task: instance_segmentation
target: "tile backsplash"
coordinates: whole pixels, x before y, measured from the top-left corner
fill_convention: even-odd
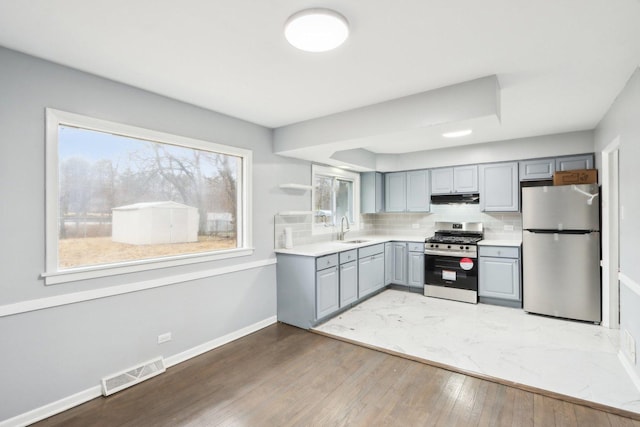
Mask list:
[[[520,212],[486,213],[480,211],[479,205],[431,205],[431,213],[392,213],[364,214],[360,215],[361,229],[357,231],[351,231],[346,238],[351,238],[366,234],[383,235],[397,235],[401,236],[414,235],[429,237],[435,233],[435,222],[442,221],[465,222],[483,222],[485,239],[520,239],[522,235],[522,217]],[[293,242],[294,246],[318,242],[335,240],[340,227],[331,227],[331,232],[327,234],[312,235],[312,214],[299,215],[275,216],[274,238],[276,250],[284,247],[284,227],[291,227],[293,235]]]

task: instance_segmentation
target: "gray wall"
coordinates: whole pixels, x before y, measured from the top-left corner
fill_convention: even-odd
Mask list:
[[[274,258],[273,223],[277,210],[309,210],[308,202],[279,189],[278,184],[286,182],[309,183],[310,163],[272,155],[272,133],[269,129],[15,52],[0,47],[0,245],[0,307],[9,304],[226,266]],[[254,150],[253,187],[253,235],[255,254],[251,256],[133,274],[48,286],[39,277],[45,268],[45,107],[54,108],[141,127]],[[99,385],[100,378],[160,355],[171,356],[276,315],[275,265],[269,266],[143,291],[41,310],[0,317],[0,336],[3,342],[0,357],[0,421]],[[156,344],[157,334],[173,332],[173,341],[160,345]]]
[[[640,197],[638,189],[638,172],[640,168],[640,121],[638,117],[640,110],[640,69],[636,69],[634,73],[621,92],[610,109],[595,130],[595,140],[596,152],[600,152],[617,137],[620,137],[619,174],[620,178],[619,201],[620,205],[624,210],[624,217],[620,221],[620,271],[636,283],[640,283],[640,264],[637,259],[638,255],[637,245],[640,240],[640,229],[637,224],[640,217]],[[621,307],[621,328],[629,330],[635,338],[636,345],[640,345],[640,295],[621,283],[620,303]],[[635,371],[640,375],[640,357],[636,357]]]

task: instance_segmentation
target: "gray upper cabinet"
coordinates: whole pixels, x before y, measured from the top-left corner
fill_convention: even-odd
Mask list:
[[[407,171],[406,185],[407,183],[406,194],[406,210],[409,212],[428,212],[430,208],[429,176],[429,170]]]
[[[520,181],[537,180],[552,180],[555,169],[556,159],[552,158],[539,159],[527,160],[519,162],[519,177]]]
[[[441,168],[437,169],[431,169],[431,194],[449,194],[453,192],[453,168]]]
[[[583,154],[585,155],[568,156],[553,158],[545,158],[525,160],[519,162],[519,181],[540,180],[548,180],[553,179],[555,171],[566,171],[580,169],[593,169],[594,165],[594,158],[593,154]]]
[[[428,212],[430,207],[429,178],[429,170],[418,170],[420,171],[400,172],[389,173],[385,174],[385,210],[388,212]]]
[[[457,167],[453,168],[454,178],[454,185],[453,183],[455,193],[473,193],[478,192],[478,165],[471,165],[469,166],[465,166]]]
[[[478,191],[478,165],[470,165],[464,166],[446,168],[431,169],[431,194],[473,193]]]
[[[594,169],[594,160],[592,154],[588,154],[584,155],[572,156],[557,158],[555,166],[557,171],[565,171],[581,169]]]
[[[385,210],[388,212],[404,212],[406,209],[406,193],[407,185],[406,187],[407,172],[395,172],[385,174]]]
[[[486,212],[498,212],[519,211],[519,189],[518,166],[518,162],[511,162],[509,163],[483,164],[479,168],[480,180],[480,210]]]
[[[378,213],[384,211],[384,181],[383,174],[379,172],[366,172],[361,174],[361,181],[360,185],[361,191],[361,213]]]

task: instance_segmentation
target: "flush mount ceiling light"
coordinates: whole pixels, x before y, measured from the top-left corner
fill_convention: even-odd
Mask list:
[[[309,52],[324,52],[334,49],[343,44],[349,34],[348,22],[344,16],[332,10],[319,8],[313,8],[300,11],[289,17],[285,25],[285,36],[288,42],[295,47],[301,50]]]
[[[442,134],[443,137],[448,138],[457,138],[466,136],[471,134],[473,130],[469,129],[465,129],[465,130],[454,131],[445,133]]]

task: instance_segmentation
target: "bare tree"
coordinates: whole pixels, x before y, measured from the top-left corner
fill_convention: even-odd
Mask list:
[[[75,219],[76,227],[78,233],[81,219],[85,217],[89,208],[91,199],[92,187],[91,165],[89,161],[81,157],[72,157],[65,160],[60,164],[59,175],[60,184],[59,217],[59,234],[60,238],[67,238],[67,231],[65,225],[65,219],[73,215]]]

